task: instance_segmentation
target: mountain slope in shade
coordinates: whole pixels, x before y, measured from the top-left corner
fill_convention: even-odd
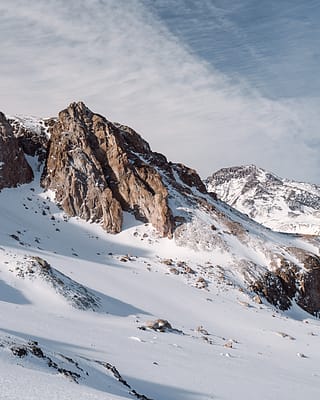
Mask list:
[[[309,235],[320,235],[320,187],[312,184],[299,182],[281,178],[267,171],[253,165],[236,167],[224,168],[214,173],[209,177],[205,181],[208,191],[216,193],[218,198],[258,222],[276,231]]]

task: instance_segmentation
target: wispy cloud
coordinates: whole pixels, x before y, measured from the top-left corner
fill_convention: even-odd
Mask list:
[[[138,130],[151,144],[154,150],[164,152],[171,160],[183,162],[197,169],[204,177],[219,167],[238,164],[255,163],[284,176],[318,182],[319,163],[317,133],[319,118],[317,114],[318,99],[282,100],[268,100],[255,91],[247,84],[234,83],[232,76],[222,73],[190,53],[188,47],[171,34],[161,20],[148,11],[143,1],[107,0],[79,0],[75,2],[58,0],[1,0],[0,5],[0,27],[1,49],[0,78],[0,109],[7,113],[23,113],[41,115],[53,115],[72,101],[83,99],[90,108],[105,115],[112,120],[123,122]],[[226,29],[231,29],[240,35],[235,26],[222,19]]]

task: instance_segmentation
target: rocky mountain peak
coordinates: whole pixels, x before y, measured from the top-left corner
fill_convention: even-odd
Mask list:
[[[74,102],[70,104],[67,108],[59,112],[59,118],[60,120],[71,119],[82,121],[84,122],[90,120],[90,117],[91,119],[93,114],[92,112],[83,102],[79,101],[80,102]]]
[[[164,155],[152,151],[148,143],[136,132],[131,128],[117,123],[112,123],[104,117],[91,111],[83,102],[76,102],[60,112],[58,118],[50,128],[50,138],[46,160],[41,182],[43,187],[54,191],[57,201],[68,214],[93,221],[101,221],[103,226],[108,232],[117,233],[122,229],[123,211],[132,213],[137,218],[145,222],[150,222],[162,236],[172,237],[175,227],[181,223],[181,218],[169,204],[176,192],[193,198],[193,190],[208,196],[205,186],[196,172],[182,164],[169,163]],[[170,194],[170,187],[174,193]]]
[[[161,165],[162,156],[152,153],[147,143],[132,129],[112,123],[100,115],[92,112],[82,102],[73,103],[67,108],[59,113],[58,121],[52,126],[47,159],[42,179],[43,188],[54,190],[57,200],[69,215],[76,215],[87,220],[96,221],[101,221],[104,228],[109,232],[115,233],[120,231],[122,226],[123,211],[131,212],[138,218],[152,223],[162,236],[171,236],[174,228],[173,219],[168,203],[168,192],[159,173],[151,160],[157,159]]]
[[[0,112],[0,189],[8,187],[14,187],[20,184],[30,182],[33,178],[33,173],[31,168],[25,159],[23,151],[19,145],[18,140],[14,137],[12,128],[4,114]]]
[[[231,179],[243,179],[247,182],[254,182],[257,184],[268,184],[268,182],[277,182],[278,184],[282,184],[282,180],[274,174],[256,166],[252,164],[250,165],[237,166],[231,167],[223,168],[212,174],[212,176],[208,177],[206,181],[207,185],[229,183]]]

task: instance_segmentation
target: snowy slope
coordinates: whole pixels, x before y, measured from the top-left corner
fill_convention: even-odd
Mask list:
[[[248,215],[256,221],[276,231],[314,235],[320,235],[320,186],[281,178],[269,172],[255,166],[244,166],[242,167],[236,167],[224,168],[214,173],[211,177],[207,178],[206,183],[208,190],[216,193],[219,198],[241,212]]]
[[[290,398],[316,398],[320,388],[319,321],[294,306],[288,313],[280,313],[267,304],[256,304],[250,292],[245,292],[231,268],[233,253],[178,246],[173,240],[160,239],[152,227],[138,222],[127,214],[124,231],[117,235],[106,234],[100,227],[63,214],[52,201],[52,193],[43,193],[38,178],[33,183],[14,189],[6,189],[0,192],[0,310],[1,314],[0,341],[0,399],[130,399],[134,398],[175,400],[196,399],[250,399],[254,396],[261,399]],[[168,319],[173,329],[163,332],[146,329],[147,322],[158,318]],[[229,237],[235,253],[247,252],[247,258],[258,257],[256,252],[245,247]],[[95,307],[77,307],[79,293],[93,300]],[[265,235],[267,231],[255,224],[248,222],[249,229]],[[202,228],[201,221],[208,216],[199,214],[193,227]],[[279,238],[279,234],[269,232],[269,240]],[[315,250],[314,245],[305,243],[304,246]],[[298,243],[298,238],[287,239]]]

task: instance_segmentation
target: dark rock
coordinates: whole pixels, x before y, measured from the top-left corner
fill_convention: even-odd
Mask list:
[[[286,310],[290,308],[291,304],[291,299],[285,290],[282,279],[272,272],[268,271],[267,273],[251,286],[251,289],[257,293],[264,296],[268,302],[282,310]]]
[[[20,239],[17,235],[13,234],[9,235],[10,237],[17,241],[20,241]]]
[[[5,188],[15,187],[20,184],[29,183],[33,178],[33,173],[31,168],[25,159],[24,154],[17,140],[13,135],[12,129],[5,117],[3,113],[0,112],[0,189]]]
[[[303,265],[303,269],[285,259],[281,259],[281,266],[273,271],[268,271],[263,277],[256,281],[252,288],[256,292],[261,294],[272,304],[283,310],[290,309],[293,300],[303,309],[314,316],[319,316],[320,312],[320,258],[312,254],[310,254],[300,249],[291,248],[291,250]]]
[[[38,358],[45,358],[45,356],[42,350],[38,345],[37,342],[30,342],[29,345],[29,349],[32,354]]]
[[[312,255],[308,255],[304,262],[304,267],[306,268],[307,272],[298,276],[297,278],[299,289],[299,294],[297,302],[299,306],[308,312],[316,316],[320,317],[320,261],[319,257]]]
[[[198,190],[200,193],[205,194],[207,193],[206,188],[204,184],[199,176],[195,170],[191,169],[180,163],[179,164],[175,164],[175,169],[177,172],[179,177],[184,184],[191,188],[192,187]]]
[[[28,352],[28,349],[26,347],[22,346],[14,346],[10,348],[12,349],[11,350],[13,354],[13,355],[17,356],[21,358],[27,356]]]

